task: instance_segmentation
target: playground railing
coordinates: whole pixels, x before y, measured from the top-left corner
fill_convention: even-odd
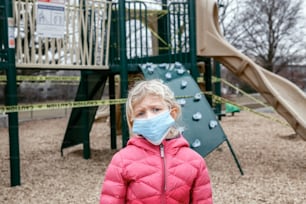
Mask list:
[[[179,61],[184,64],[190,62],[191,37],[190,33],[189,20],[190,10],[188,1],[170,2],[167,6],[160,3],[150,4],[138,1],[126,1],[125,5],[126,49],[126,56],[130,63],[139,64],[149,62],[163,63]],[[111,51],[110,64],[118,64],[120,59],[119,49],[120,47],[120,21],[118,13],[118,4],[113,4],[113,19],[111,29],[111,44],[110,42]]]
[[[106,0],[78,0],[80,1],[68,0],[45,1],[37,0],[14,0],[14,17],[15,29],[14,34],[15,38],[16,58],[16,67],[21,68],[62,69],[108,69],[109,48],[111,9],[111,2]]]

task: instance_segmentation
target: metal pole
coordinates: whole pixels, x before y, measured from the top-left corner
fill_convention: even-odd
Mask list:
[[[120,84],[121,98],[125,98],[127,97],[128,87],[128,71],[126,51],[126,40],[125,13],[125,0],[120,0],[119,3],[119,20],[120,30],[119,28],[120,34]],[[122,127],[122,146],[126,146],[129,136],[128,126],[127,126],[125,110],[125,106],[123,103],[121,106]]]
[[[222,114],[222,105],[221,103],[217,103],[215,107],[215,112],[217,115],[219,120],[221,120]],[[215,70],[215,74],[216,78],[220,79],[221,77],[220,63],[215,61],[214,60]],[[215,94],[218,96],[221,96],[221,81],[219,80],[214,83],[215,90]]]
[[[115,149],[117,148],[116,131],[116,105],[110,105],[110,115],[111,137],[111,149]],[[109,98],[111,99],[115,99],[115,78],[114,74],[110,74],[109,77]]]
[[[211,79],[212,75],[212,71],[211,58],[207,58],[209,59],[205,60],[205,70],[204,77],[205,85],[205,89],[207,92],[211,92],[212,94],[212,81]],[[212,96],[210,95],[206,95],[207,100],[209,103],[211,107],[213,107],[212,98]]]
[[[5,0],[5,7],[6,15],[7,19],[4,20],[5,30],[3,31],[6,39],[7,44],[5,46],[7,50],[8,57],[7,62],[6,73],[7,77],[6,96],[6,105],[17,105],[17,88],[16,77],[15,54],[15,46],[13,41],[14,39],[13,27],[14,27],[13,15],[12,8],[13,10],[12,0]],[[8,113],[9,133],[10,157],[11,186],[20,185],[20,163],[19,142],[18,119],[18,111],[13,113]]]
[[[194,0],[190,0],[189,2],[188,0],[189,6],[188,5],[189,11],[189,25],[190,43],[190,55],[191,73],[192,76],[196,81],[198,76],[199,78],[199,71],[197,67],[197,54],[196,49],[197,51],[196,40],[196,8],[195,10],[196,5],[196,1]]]
[[[81,117],[82,125],[83,143],[83,158],[85,159],[89,159],[91,155],[90,148],[90,139],[89,116],[89,107],[83,107],[82,110]],[[81,74],[82,79],[83,83],[81,83],[82,87],[81,86],[82,92],[82,100],[89,100],[88,87],[90,82],[89,81],[89,72],[87,71],[82,71]]]
[[[169,35],[170,31],[169,30],[169,26],[167,26],[167,24],[168,14],[163,16],[159,18],[158,17],[157,23],[158,21],[158,34],[162,40],[163,38],[164,40],[167,44],[166,45],[158,39],[158,53],[159,55],[164,54],[168,54],[170,57],[171,50],[167,49],[160,49],[166,46],[169,47]],[[168,9],[167,4],[168,3],[167,0],[162,0],[162,10],[166,10]]]

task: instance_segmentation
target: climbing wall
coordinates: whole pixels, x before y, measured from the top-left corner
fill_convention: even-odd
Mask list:
[[[177,62],[172,64],[152,64],[150,63],[142,65],[140,67],[146,79],[160,79],[171,88],[177,98],[178,103],[182,106],[182,116],[179,122],[182,133],[189,143],[191,148],[196,151],[204,157],[215,149],[224,142],[227,143],[242,175],[243,174],[242,170],[233,150],[217,118],[210,105],[201,91],[198,85],[184,67],[183,65]]]

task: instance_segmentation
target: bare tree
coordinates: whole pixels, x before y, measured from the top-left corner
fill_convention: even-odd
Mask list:
[[[236,45],[236,48],[240,49],[239,48],[238,46],[243,36],[244,32],[242,29],[236,29],[239,24],[239,15],[236,15],[241,12],[241,8],[238,2],[240,0],[218,0],[217,3],[218,3],[219,11],[219,23],[221,30],[222,33],[225,39],[231,44]],[[222,78],[223,78],[232,84],[248,92],[253,92],[252,88],[246,83],[242,81],[241,80],[222,65],[221,64],[222,70]],[[236,92],[232,87],[224,83],[222,84],[223,88],[223,94],[232,94]]]
[[[302,4],[303,0],[238,0],[238,5],[241,10],[235,10],[236,14],[232,14],[236,19],[229,28],[226,36],[232,44],[265,68],[275,73],[277,73],[290,64],[297,62],[301,52],[306,49],[303,43],[303,39],[304,35],[300,26],[300,23],[302,19]]]
[[[238,15],[235,14],[239,13],[239,12],[240,6],[239,8],[238,4],[237,0],[218,0],[219,12],[219,24],[223,35],[230,43],[235,44],[234,41],[239,40],[242,34],[242,30],[239,31],[241,32],[237,32],[236,26],[238,19]]]

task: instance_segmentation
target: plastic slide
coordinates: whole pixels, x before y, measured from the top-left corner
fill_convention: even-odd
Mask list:
[[[240,52],[226,41],[221,34],[218,21],[218,8],[217,3],[213,0],[197,0],[197,13],[196,19],[197,23],[197,54],[200,56],[212,57],[221,63],[237,76],[246,82],[262,95],[267,101],[282,117],[284,117],[294,130],[306,141],[306,94],[294,84],[288,80],[264,69],[255,63],[249,58]]]

